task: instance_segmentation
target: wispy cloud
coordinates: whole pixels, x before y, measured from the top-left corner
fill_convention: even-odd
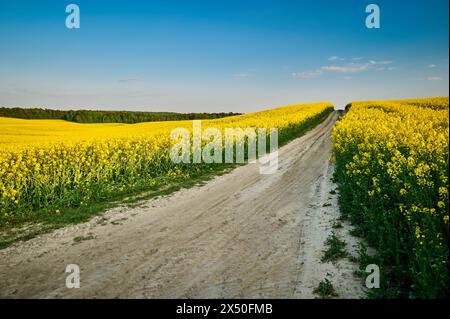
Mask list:
[[[391,61],[379,61],[371,60],[368,62],[372,65],[386,65],[394,63]]]
[[[317,70],[315,71],[299,72],[295,72],[290,75],[295,78],[299,78],[306,79],[315,78],[321,75],[324,72],[321,70]]]
[[[352,74],[365,72],[370,70],[383,71],[391,71],[395,70],[395,67],[389,65],[393,64],[393,61],[385,60],[369,60],[366,62],[350,62],[342,64],[337,64],[322,66],[316,70],[299,72],[292,73],[292,77],[296,78],[307,79],[314,78],[320,76],[325,73],[329,73]],[[327,59],[330,61],[337,61],[354,60],[352,61],[363,59],[358,57],[349,59],[343,58],[336,56],[332,56]],[[352,79],[351,77],[347,77],[346,80]]]
[[[365,59],[362,57],[346,57],[342,57],[334,55],[327,58],[328,61],[348,61],[350,60],[355,61],[359,61]]]
[[[431,76],[426,79],[429,81],[438,81],[442,80],[442,78],[438,76]]]
[[[350,76],[344,76],[343,79],[347,81],[351,80],[354,78]]]
[[[132,83],[143,82],[144,80],[143,78],[139,77],[129,77],[127,78],[123,78],[118,80],[119,83]]]
[[[375,69],[378,71],[392,71],[396,69],[395,67],[379,67]]]
[[[429,64],[428,67],[431,68],[435,68],[438,66],[435,64]]]
[[[341,66],[334,65],[326,66],[321,67],[321,70],[328,72],[341,73],[357,73],[366,71],[369,67],[369,63],[362,64],[354,63],[348,63],[348,64]]]
[[[347,59],[342,57],[336,56],[331,56],[327,59],[330,61],[344,61]]]

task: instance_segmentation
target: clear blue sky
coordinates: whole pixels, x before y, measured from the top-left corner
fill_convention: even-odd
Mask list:
[[[193,111],[236,111],[247,112],[284,104],[329,100],[339,107],[352,100],[420,97],[425,96],[448,95],[449,75],[448,0],[394,0],[238,1],[231,0],[187,1],[149,1],[42,0],[38,1],[0,1],[0,106],[47,107],[66,109],[115,109],[188,112]],[[69,30],[65,26],[65,6],[71,3],[79,4],[81,14],[81,28]],[[365,6],[370,3],[377,3],[381,10],[381,29],[365,28]]]

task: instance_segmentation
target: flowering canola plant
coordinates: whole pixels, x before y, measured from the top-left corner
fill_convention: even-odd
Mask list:
[[[334,142],[336,165],[336,178],[339,184],[341,211],[355,223],[359,233],[367,239],[370,244],[378,249],[382,270],[384,267],[384,297],[398,296],[403,297],[439,298],[448,296],[448,283],[449,275],[448,264],[449,216],[448,212],[449,128],[449,98],[445,97],[394,101],[372,101],[351,103],[348,112],[336,123],[332,135]]]
[[[38,220],[45,214],[64,214],[64,208],[75,208],[97,201],[108,200],[118,194],[125,194],[146,189],[164,187],[175,181],[191,178],[209,170],[215,164],[174,164],[169,157],[171,143],[170,134],[173,129],[183,127],[192,130],[192,121],[155,122],[132,124],[82,124],[57,120],[29,120],[6,118],[0,118],[0,228],[28,221]],[[221,129],[237,127],[274,128],[278,128],[280,143],[296,136],[323,120],[334,109],[330,103],[292,105],[258,112],[218,119],[201,121],[204,128],[213,127]]]

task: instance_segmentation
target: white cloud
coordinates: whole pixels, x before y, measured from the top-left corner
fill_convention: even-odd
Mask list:
[[[375,69],[379,71],[390,71],[394,70],[394,67],[386,67],[394,62],[385,60],[383,61],[370,60],[365,63],[348,63],[344,65],[338,65],[324,66],[320,68],[324,71],[339,73],[355,73],[364,72],[374,68],[376,66],[381,66]],[[352,58],[355,60],[360,58]]]
[[[370,70],[383,71],[393,71],[395,68],[392,66],[387,66],[393,63],[393,61],[384,60],[380,61],[372,60],[368,60],[370,61],[360,63],[352,62],[340,65],[336,64],[331,65],[323,66],[318,69],[314,71],[299,72],[291,73],[292,77],[297,78],[306,79],[315,78],[325,73],[334,73],[349,74],[365,72]],[[348,60],[345,58],[341,58],[337,56],[332,56],[327,59],[330,61],[341,61]],[[351,60],[359,60],[363,58],[355,57],[357,58],[351,58]],[[344,77],[345,80],[349,80],[353,78],[350,77]]]
[[[342,57],[336,56],[331,56],[327,59],[330,61],[344,61],[347,59]]]
[[[369,67],[369,63],[361,64],[354,63],[350,63],[343,66],[335,66],[337,65],[325,66],[321,67],[321,70],[328,72],[341,73],[357,73],[366,71]]]
[[[380,61],[370,60],[369,63],[373,65],[386,65],[394,63],[391,61]]]
[[[430,68],[435,68],[438,66],[435,64],[431,64],[427,66]]]
[[[438,81],[442,80],[442,78],[438,76],[431,76],[426,79],[429,81]]]
[[[317,70],[315,71],[299,72],[295,72],[290,75],[295,78],[299,78],[306,79],[315,78],[319,76],[323,73],[321,70]]]

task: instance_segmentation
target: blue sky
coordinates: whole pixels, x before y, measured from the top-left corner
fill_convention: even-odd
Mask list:
[[[340,108],[351,100],[401,98],[448,95],[449,75],[448,0],[386,0],[248,1],[220,0],[198,1],[80,1],[43,0],[39,1],[0,1],[0,106],[47,107],[66,109],[119,109],[152,111],[205,112],[234,111],[246,112],[292,103],[330,101]],[[81,28],[69,30],[65,26],[65,6],[71,3],[79,4],[81,14]],[[365,7],[370,3],[376,3],[381,9],[381,29],[367,29]]]

